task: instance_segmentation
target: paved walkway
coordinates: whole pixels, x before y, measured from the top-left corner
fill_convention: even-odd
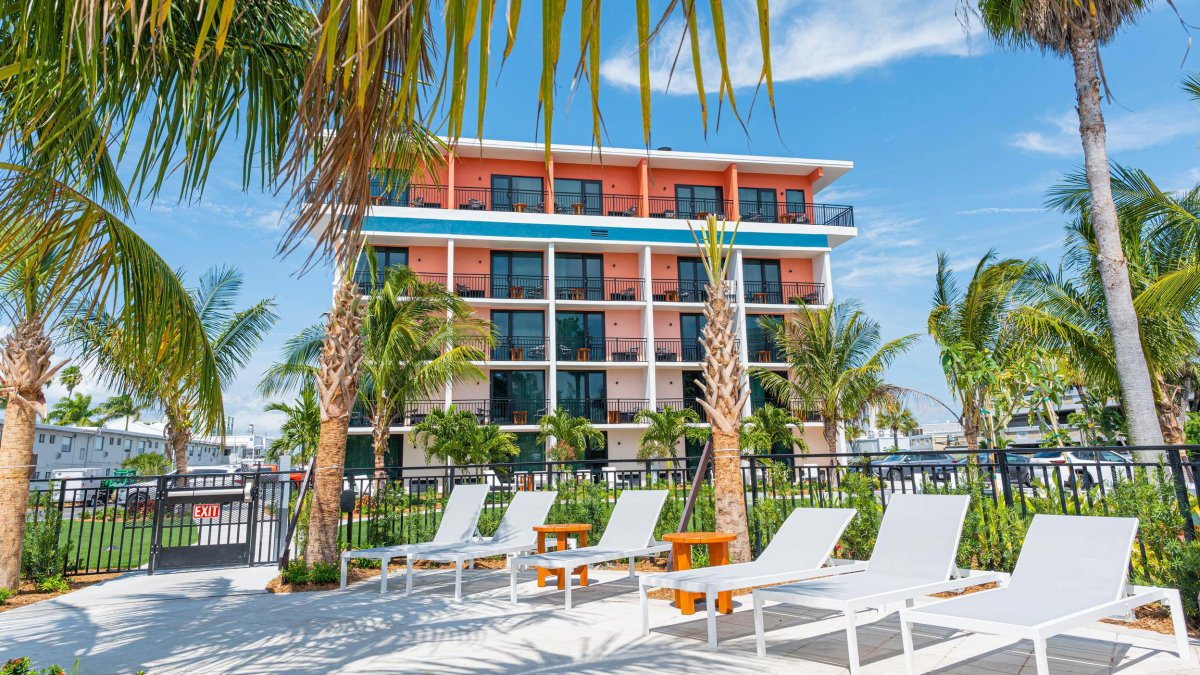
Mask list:
[[[404,598],[402,580],[384,597],[379,596],[377,582],[360,582],[346,591],[273,595],[262,590],[275,571],[267,567],[200,572],[126,575],[66,596],[0,614],[0,659],[29,655],[37,666],[79,663],[79,673],[220,673],[431,672],[438,673],[511,672],[776,672],[845,673],[846,650],[841,623],[814,612],[769,611],[768,658],[760,661],[754,654],[753,625],[747,597],[739,598],[733,616],[719,618],[721,650],[706,650],[703,613],[685,619],[664,601],[655,601],[651,612],[653,631],[650,637],[640,636],[636,585],[616,572],[593,573],[599,583],[575,593],[576,609],[564,613],[559,592],[524,583],[522,601],[516,608],[507,602],[507,571],[468,571],[464,603],[452,601],[452,573],[426,572],[417,577],[414,595]],[[1098,624],[1051,642],[1051,669],[1056,673],[1189,673],[1173,655],[1165,636]],[[1031,644],[953,631],[919,628],[916,638],[921,670],[942,673],[1034,673]],[[891,615],[863,615],[859,637],[865,673],[903,673],[903,659],[894,607]]]

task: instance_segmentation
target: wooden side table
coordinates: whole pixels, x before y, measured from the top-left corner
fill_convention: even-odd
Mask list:
[[[666,302],[679,302],[679,291],[676,289],[668,289],[664,294]]]
[[[708,547],[710,566],[725,565],[729,563],[728,544],[736,538],[736,534],[713,532],[684,532],[663,534],[661,540],[672,543],[672,555],[675,571],[691,569],[691,550],[693,546],[704,545]],[[675,604],[685,616],[695,614],[695,601],[702,595],[681,591],[675,591]],[[732,613],[732,591],[718,593],[717,610],[724,614]]]
[[[515,425],[524,425],[528,423],[528,411],[512,411],[512,423]]]
[[[537,534],[537,553],[541,554],[547,552],[546,541],[546,534],[554,534],[557,543],[556,549],[560,551],[567,549],[569,537],[573,535],[577,537],[577,547],[583,547],[587,545],[587,535],[592,528],[591,524],[571,523],[562,524],[537,525],[532,528]],[[552,574],[557,575],[557,586],[560,591],[565,589],[566,570],[556,570],[537,567],[537,582],[539,587],[544,587],[546,583],[546,577]],[[588,586],[587,566],[581,566],[570,571],[571,575],[580,575],[580,586]]]

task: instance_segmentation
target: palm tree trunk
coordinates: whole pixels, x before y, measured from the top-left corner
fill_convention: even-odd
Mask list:
[[[1186,442],[1186,436],[1181,420],[1183,413],[1182,408],[1176,401],[1176,393],[1180,389],[1169,384],[1161,374],[1155,374],[1155,388],[1157,403],[1156,408],[1160,428],[1166,443],[1171,444],[1182,444]]]
[[[1096,40],[1082,28],[1072,37],[1070,47],[1073,60],[1078,113],[1087,180],[1091,196],[1090,214],[1096,238],[1098,269],[1103,283],[1114,346],[1115,364],[1120,384],[1131,445],[1159,445],[1163,443],[1146,359],[1142,347],[1138,318],[1133,303],[1127,261],[1122,249],[1117,213],[1111,190],[1111,174],[1106,148],[1106,129],[1101,108],[1097,45]],[[1139,453],[1141,461],[1151,461],[1158,453]]]
[[[746,506],[739,437],[713,428],[713,480],[716,527],[718,531],[735,533],[737,537],[730,545],[729,551],[732,562],[745,562],[752,559]]]
[[[827,448],[826,452],[830,454],[836,454],[838,450],[837,445],[838,428],[836,420],[826,415],[822,415],[823,425],[822,429],[824,438]],[[837,464],[837,458],[830,458],[830,465]]]
[[[348,277],[343,279],[335,294],[327,324],[321,358],[315,384],[320,402],[321,421],[314,473],[314,498],[311,509],[307,547],[305,558],[309,563],[322,562],[334,564],[338,561],[338,533],[340,496],[344,474],[345,455],[350,415],[357,395],[362,357],[361,318],[356,284]],[[347,269],[352,260],[338,268]]]
[[[963,420],[963,427],[964,437],[968,451],[973,457],[979,449],[979,429],[975,416],[970,414],[965,414]]]
[[[899,450],[898,442],[899,432],[899,427],[892,427],[893,435],[893,448]]]
[[[372,440],[376,481],[383,481],[386,477],[386,454],[389,448],[390,428],[390,422],[393,416],[392,411],[377,410],[372,418]]]

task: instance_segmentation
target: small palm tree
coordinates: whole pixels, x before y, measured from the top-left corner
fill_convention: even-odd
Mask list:
[[[145,407],[128,394],[119,394],[106,399],[98,408],[102,417],[105,422],[120,418],[124,418],[124,429],[128,430],[130,419],[136,421]]]
[[[279,402],[271,402],[263,409],[267,412],[276,412],[285,415],[284,421],[280,426],[280,435],[271,442],[266,453],[267,459],[274,461],[285,455],[289,456],[293,466],[305,465],[315,456],[320,427],[320,412],[313,386],[303,386],[297,399],[293,403]]]
[[[497,424],[479,424],[476,415],[470,411],[458,409],[453,405],[446,409],[435,409],[420,422],[414,425],[411,436],[417,447],[424,449],[426,462],[436,458],[448,465],[452,463],[462,466],[475,465],[477,472],[482,470],[482,465],[506,461],[519,454],[515,435],[502,431]]]
[[[891,430],[893,437],[893,449],[899,449],[898,439],[902,433],[907,436],[919,426],[912,412],[907,407],[900,405],[898,401],[892,400],[885,403],[877,414],[877,422],[880,427]]]
[[[767,403],[754,409],[750,416],[742,420],[742,447],[758,454],[776,454],[776,448],[781,449],[783,454],[791,453],[798,449],[802,453],[807,453],[808,447],[803,438],[794,433],[793,428],[802,428],[804,421],[787,410]]]
[[[820,412],[827,452],[837,452],[839,427],[846,422],[859,417],[868,406],[886,399],[892,392],[882,379],[889,364],[908,350],[919,337],[913,333],[882,343],[879,324],[868,317],[856,301],[841,301],[820,309],[801,304],[782,320],[762,319],[760,324],[782,348],[789,367],[786,375],[761,369],[753,371],[765,389],[783,401],[793,402],[803,409]]]
[[[62,369],[59,374],[59,383],[66,388],[68,397],[73,396],[74,390],[82,381],[82,370],[77,366],[72,365]]]
[[[588,418],[573,415],[559,406],[554,411],[543,416],[539,421],[538,443],[544,444],[548,441],[554,442],[547,454],[553,461],[566,462],[577,460],[588,447],[605,443],[605,435],[594,427]]]
[[[649,424],[639,438],[638,459],[675,459],[678,447],[683,441],[700,442],[706,441],[712,433],[708,428],[694,425],[700,422],[699,414],[691,408],[677,409],[671,406],[665,406],[660,412],[648,409],[639,411],[635,417],[636,422]]]
[[[99,426],[94,417],[100,414],[100,410],[92,407],[92,395],[76,394],[75,396],[61,399],[53,406],[46,417],[47,421],[58,424],[76,426]]]
[[[1105,294],[1105,305],[1114,345],[1115,366],[1133,445],[1160,445],[1163,440],[1157,416],[1152,384],[1132,291],[1129,270],[1122,249],[1118,213],[1114,202],[1106,144],[1106,129],[1101,103],[1100,47],[1111,42],[1124,26],[1131,24],[1152,6],[1151,0],[1107,0],[1099,2],[1028,0],[978,0],[978,12],[984,26],[997,42],[1019,48],[1029,47],[1071,58],[1074,70],[1074,88],[1088,189],[1090,193],[1089,215],[1095,229],[1098,268]],[[961,0],[969,12],[972,8],[968,0]]]
[[[157,476],[166,474],[171,468],[171,461],[165,454],[156,453],[145,453],[126,458],[121,463],[122,468],[134,470],[136,476]]]

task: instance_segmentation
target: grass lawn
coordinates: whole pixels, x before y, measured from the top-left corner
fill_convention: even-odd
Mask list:
[[[66,547],[67,574],[101,571],[112,569],[135,569],[149,561],[153,528],[151,519],[139,519],[135,521],[107,521],[63,520],[59,543]],[[197,541],[199,534],[190,517],[185,517],[167,523],[176,527],[164,528],[164,546],[187,546]]]

